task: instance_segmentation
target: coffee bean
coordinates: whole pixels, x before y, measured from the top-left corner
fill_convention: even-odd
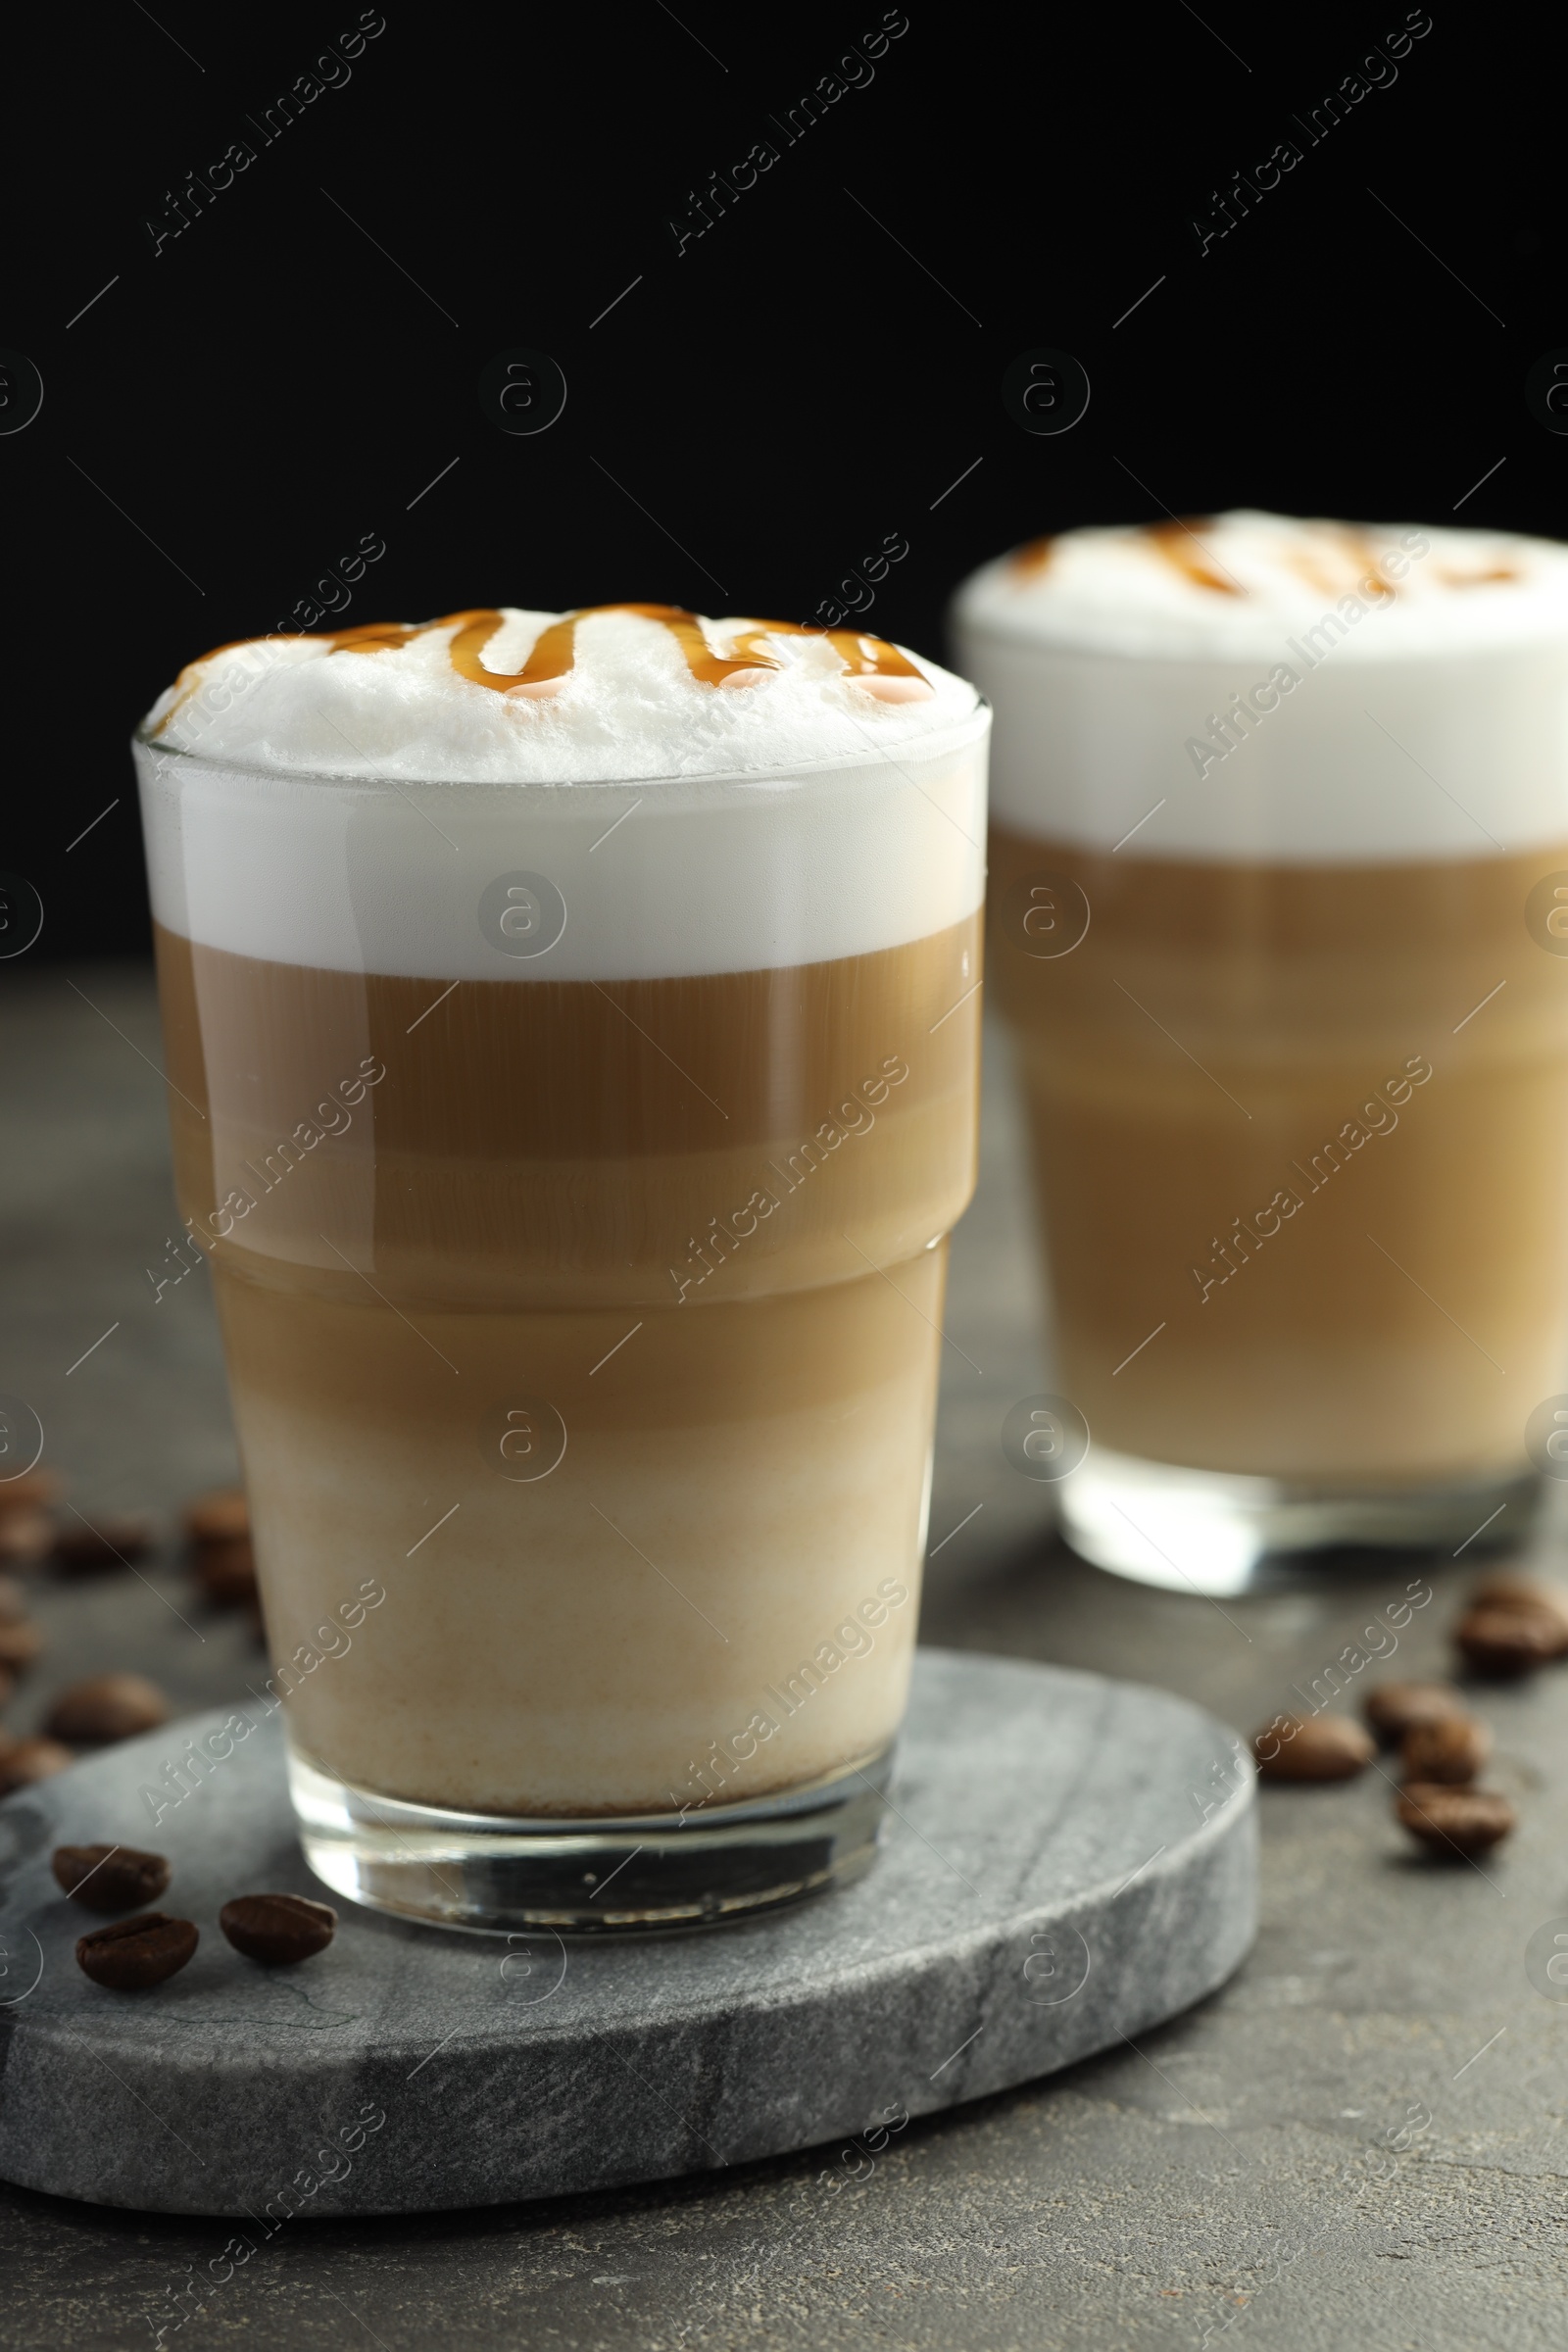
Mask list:
[[[248,1505],[242,1488],[211,1491],[195,1498],[186,1508],[182,1518],[185,1534],[196,1544],[224,1542],[248,1536],[250,1531]]]
[[[1282,1716],[1253,1736],[1253,1752],[1263,1779],[1296,1782],[1327,1782],[1350,1778],[1361,1771],[1375,1754],[1375,1743],[1363,1728],[1348,1716]]]
[[[1369,1726],[1385,1745],[1397,1745],[1413,1728],[1466,1712],[1462,1695],[1449,1685],[1393,1682],[1376,1686],[1367,1695],[1363,1709]]]
[[[170,1862],[161,1855],[130,1847],[100,1843],[80,1846],[65,1845],[54,1850],[50,1861],[54,1876],[65,1893],[91,1910],[109,1915],[154,1902],[167,1888],[172,1875]]]
[[[292,1894],[266,1893],[232,1899],[222,1907],[219,1922],[229,1942],[244,1955],[269,1965],[285,1965],[305,1960],[325,1947],[333,1939],[338,1914],[331,1906]]]
[[[1554,1620],[1543,1612],[1474,1607],[1456,1627],[1454,1640],[1469,1665],[1481,1676],[1496,1679],[1514,1679],[1534,1671],[1559,1654],[1560,1639]]]
[[[35,1659],[43,1647],[43,1637],[36,1625],[28,1620],[0,1624],[0,1664],[15,1669],[25,1667]]]
[[[196,1951],[200,1936],[193,1923],[151,1911],[91,1932],[79,1938],[74,1949],[78,1965],[92,1981],[113,1990],[138,1990],[162,1983],[185,1967]]]
[[[12,1576],[0,1572],[0,1623],[12,1624],[24,1620],[27,1610],[27,1598],[24,1589]]]
[[[0,1797],[63,1771],[74,1761],[72,1750],[50,1738],[31,1738],[12,1742],[0,1749]]]
[[[257,1583],[252,1545],[248,1537],[239,1537],[220,1543],[204,1543],[195,1551],[193,1562],[194,1573],[207,1597],[219,1606],[239,1605],[257,1598]]]
[[[98,1513],[90,1524],[78,1517],[71,1516],[62,1524],[54,1544],[54,1564],[64,1573],[79,1573],[130,1564],[146,1555],[154,1544],[154,1526],[146,1514],[126,1513]]]
[[[1489,1850],[1513,1830],[1516,1818],[1509,1802],[1497,1792],[1428,1783],[1411,1783],[1399,1791],[1395,1804],[1396,1817],[1405,1830],[1432,1852],[1444,1858],[1471,1857]]]
[[[64,1483],[55,1471],[36,1468],[0,1482],[0,1519],[23,1511],[46,1508],[58,1499]]]
[[[167,1698],[157,1687],[139,1675],[114,1672],[74,1684],[58,1696],[47,1719],[46,1729],[53,1737],[79,1744],[101,1744],[133,1737],[167,1722],[171,1711]]]
[[[1471,1596],[1470,1608],[1545,1616],[1558,1628],[1561,1649],[1568,1653],[1568,1592],[1560,1586],[1512,1572],[1497,1572],[1484,1578]]]
[[[1471,1783],[1486,1763],[1493,1742],[1489,1729],[1472,1718],[1459,1715],[1412,1726],[1403,1740],[1400,1752],[1400,1768],[1405,1781],[1461,1785]]]
[[[0,1563],[13,1568],[26,1568],[34,1566],[51,1552],[56,1537],[55,1521],[46,1513],[32,1508],[0,1514]]]

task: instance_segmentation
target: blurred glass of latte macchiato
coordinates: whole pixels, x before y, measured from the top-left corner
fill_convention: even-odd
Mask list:
[[[959,591],[955,623],[961,662],[995,705],[991,856],[992,977],[1013,1034],[1028,1107],[1060,1392],[1089,1425],[1089,1452],[1058,1488],[1068,1540],[1089,1558],[1150,1582],[1220,1592],[1269,1575],[1268,1554],[1350,1543],[1491,1542],[1525,1532],[1568,1375],[1568,549],[1527,538],[1401,525],[1360,526],[1240,513],[1152,527],[1076,530],[988,564]]]

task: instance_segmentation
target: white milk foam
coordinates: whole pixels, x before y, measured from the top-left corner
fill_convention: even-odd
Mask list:
[[[927,936],[974,912],[983,898],[987,712],[967,683],[909,654],[932,692],[924,701],[886,703],[854,683],[822,638],[779,636],[767,642],[783,668],[738,691],[698,683],[668,629],[638,615],[605,612],[579,624],[575,663],[560,692],[537,701],[496,693],[454,672],[445,628],[372,655],[329,654],[327,639],[272,640],[209,657],[153,707],[136,746],[154,912],[167,929],[244,955],[327,968],[453,979],[612,980],[767,968],[863,954]],[[543,955],[514,957],[484,928],[479,901],[499,876],[541,875],[564,905],[564,929]],[[483,649],[485,667],[514,673],[553,615],[501,609],[505,624]],[[714,651],[757,622],[703,622]]]
[[[959,589],[953,614],[960,660],[996,707],[992,808],[1000,823],[1037,838],[1145,858],[1318,863],[1474,858],[1568,841],[1568,547],[1508,534],[1398,525],[1356,526],[1241,512],[1184,525],[1078,530],[985,565]]]

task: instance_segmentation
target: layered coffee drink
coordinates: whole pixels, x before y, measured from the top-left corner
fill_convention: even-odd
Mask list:
[[[779,1901],[862,1860],[910,1672],[924,1541],[947,1237],[974,1183],[986,712],[962,682],[875,639],[617,606],[567,616],[514,610],[225,649],[190,669],[151,713],[139,743],[180,1201],[214,1272],[274,1669],[283,1685],[307,1851],[344,1892],[468,1925],[662,1926]],[[385,1592],[349,1645],[327,1642],[334,1611],[368,1580]],[[417,1863],[374,1839],[379,1817]]]
[[[1308,522],[1242,513],[1145,529],[1081,530],[1033,545],[976,574],[957,602],[961,657],[997,707],[991,891],[996,975],[1027,1099],[1061,1390],[1089,1423],[1090,1452],[1060,1490],[1069,1539],[1093,1558],[1157,1582],[1235,1590],[1269,1547],[1467,1537],[1491,1514],[1490,1540],[1523,1532],[1531,1499],[1528,1416],[1568,1383],[1568,968],[1532,906],[1568,872],[1568,550],[1494,533]]]

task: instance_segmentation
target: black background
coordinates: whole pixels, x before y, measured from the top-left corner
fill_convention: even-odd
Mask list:
[[[217,643],[272,629],[366,532],[387,545],[343,616],[353,622],[500,603],[554,608],[634,599],[804,620],[889,532],[909,542],[868,616],[876,630],[940,655],[950,590],[974,564],[1045,529],[1245,505],[1378,519],[1494,524],[1568,536],[1568,444],[1531,419],[1522,391],[1530,364],[1567,338],[1554,166],[1562,45],[1544,21],[1434,11],[1430,30],[1318,145],[1295,124],[1407,18],[1402,6],[1291,12],[1273,32],[1227,0],[1051,15],[907,4],[907,28],[794,145],[774,123],[884,17],[878,4],[738,12],[701,0],[548,11],[385,8],[384,30],[270,144],[250,122],[361,20],[356,9],[213,13],[171,0],[54,20],[48,69],[16,76],[1,163],[11,245],[0,338],[42,371],[44,406],[25,430],[1,436],[11,766],[0,866],[33,882],[47,909],[42,938],[24,959],[142,952],[148,926],[126,736],[181,663]],[[1094,388],[1083,421],[1054,438],[1021,431],[1000,397],[1008,363],[1035,345],[1076,354]],[[550,353],[569,386],[564,413],[545,433],[508,437],[480,410],[480,370],[513,345]],[[1302,161],[1202,256],[1188,220],[1289,137]],[[669,220],[695,226],[690,196],[764,138],[779,161],[679,254]],[[146,221],[173,228],[168,198],[239,138],[257,159],[156,253]]]

